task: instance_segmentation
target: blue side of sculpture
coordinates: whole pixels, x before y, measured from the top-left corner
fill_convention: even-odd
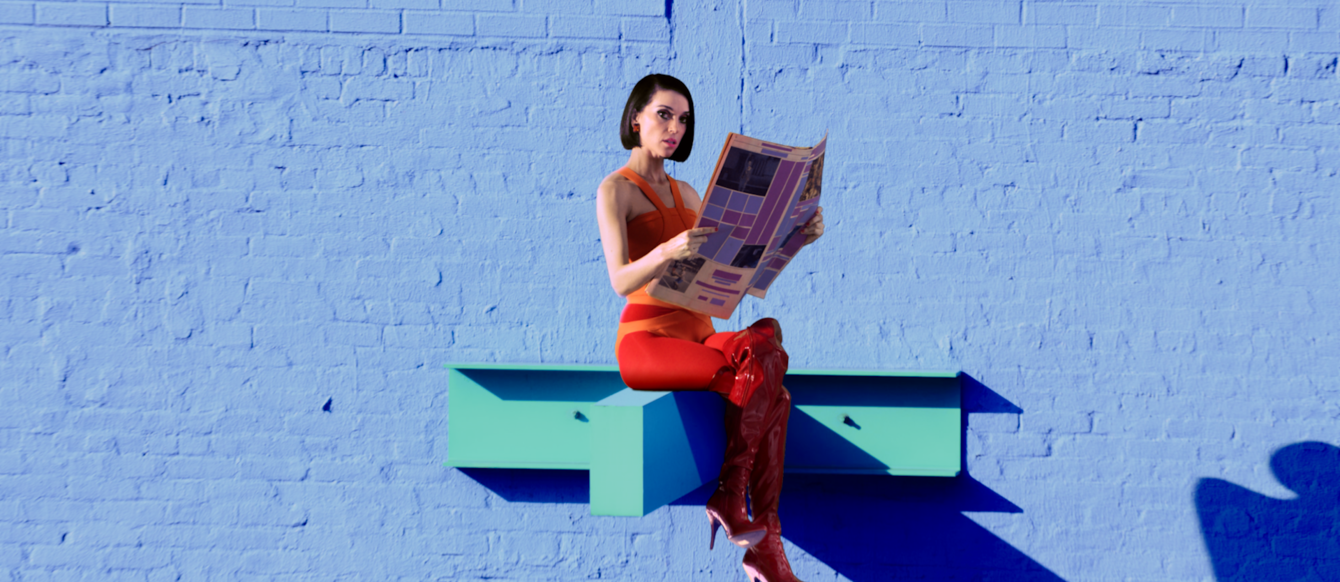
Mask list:
[[[1340,77],[1340,8],[1330,1],[998,1],[226,0],[218,2],[0,2],[0,570],[15,580],[578,580],[710,580],[740,578],[735,548],[707,552],[702,490],[639,519],[589,516],[585,473],[449,469],[444,362],[611,363],[618,299],[609,288],[592,211],[596,184],[625,160],[614,121],[633,82],[650,71],[677,75],[694,90],[698,123],[694,156],[670,171],[701,190],[728,130],[799,146],[830,136],[823,194],[828,233],[784,271],[766,300],[748,300],[721,330],[778,317],[795,368],[965,370],[964,475],[958,479],[788,476],[782,511],[794,564],[805,580],[931,579],[1187,581],[1324,577],[1340,571],[1334,519],[1338,504],[1316,475],[1335,475],[1340,434],[1340,303],[1333,300],[1340,263]]]

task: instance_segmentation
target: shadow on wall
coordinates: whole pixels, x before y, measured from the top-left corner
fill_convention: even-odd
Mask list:
[[[966,447],[961,450],[963,473],[954,478],[810,475],[787,475],[781,511],[785,538],[849,580],[859,582],[901,579],[921,580],[1062,581],[1060,577],[965,516],[962,512],[1022,513],[1022,509],[967,474]],[[966,374],[962,378],[962,442],[966,444],[966,430],[972,414],[1020,414],[1023,410]]]
[[[1022,509],[965,473],[955,478],[798,474],[786,474],[780,512],[785,540],[852,582],[869,582],[886,580],[1061,581],[1060,577],[965,516],[962,512],[1022,513]],[[962,376],[963,437],[972,414],[1020,414],[1023,410],[968,375]],[[671,504],[676,505],[703,505],[716,487],[710,483]],[[801,579],[822,578],[828,573],[805,570],[803,561],[792,560]],[[962,448],[960,466],[966,467],[966,448]]]
[[[458,470],[490,491],[509,502],[544,503],[569,503],[586,504],[590,503],[589,490],[590,480],[588,470],[512,469],[497,469],[463,468]]]
[[[1283,447],[1273,454],[1270,465],[1278,481],[1298,495],[1295,499],[1275,499],[1220,479],[1202,479],[1196,488],[1195,501],[1203,535],[1217,581],[1222,582],[1321,581],[1340,582],[1340,448],[1323,442],[1300,442]]]
[[[1060,577],[965,516],[962,512],[1022,513],[1022,509],[965,473],[955,478],[788,474],[785,478],[781,509],[784,539],[852,582],[886,581],[890,579],[939,580],[1042,581],[1062,581]],[[512,469],[460,469],[463,473],[509,502],[556,503],[589,503],[587,471]],[[962,380],[964,434],[971,414],[995,413],[1020,414],[1023,410],[965,374]],[[716,487],[710,482],[670,504],[702,506]],[[800,578],[824,574],[799,570]]]
[[[963,511],[1023,513],[1017,506],[965,474],[955,478],[924,478],[873,476],[831,476],[811,475],[787,476],[781,512],[785,539],[853,582],[907,580],[1061,581],[1054,573],[964,515]]]

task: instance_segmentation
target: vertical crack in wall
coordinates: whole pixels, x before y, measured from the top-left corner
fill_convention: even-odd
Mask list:
[[[747,81],[747,45],[745,16],[747,12],[748,0],[744,0],[737,7],[737,20],[740,32],[741,44],[740,94],[738,99],[740,107],[738,133],[745,136],[745,114],[746,108],[745,104]]]
[[[679,54],[676,48],[676,41],[675,37],[676,29],[674,21],[672,17],[673,11],[673,0],[665,0],[664,12],[664,16],[666,20],[668,32],[668,43],[669,57],[672,62],[678,59]]]

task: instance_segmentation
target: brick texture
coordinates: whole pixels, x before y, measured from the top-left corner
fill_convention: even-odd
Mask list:
[[[769,315],[783,322],[794,368],[966,370],[965,478],[954,480],[789,476],[782,510],[792,562],[804,580],[942,580],[1207,581],[1215,578],[1194,499],[1198,481],[1215,477],[1281,500],[1294,496],[1268,466],[1274,450],[1304,440],[1340,444],[1340,303],[1333,300],[1340,263],[1340,82],[1335,63],[1340,17],[1330,2],[817,0],[570,0],[550,3],[527,0],[255,0],[236,2],[0,2],[0,460],[0,568],[16,580],[715,580],[740,578],[738,550],[704,548],[703,490],[641,519],[589,517],[585,474],[444,469],[449,443],[444,362],[611,363],[619,298],[610,290],[592,211],[596,184],[626,160],[613,123],[633,82],[650,71],[674,73],[695,90],[698,151],[669,171],[701,190],[728,130],[803,146],[828,132],[831,151],[824,190],[828,234],[783,273],[766,300],[747,300],[723,331]],[[1289,579],[1328,579],[1340,566],[1333,528],[1296,547]]]

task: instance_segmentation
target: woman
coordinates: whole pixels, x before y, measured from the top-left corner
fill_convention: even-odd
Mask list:
[[[680,80],[664,75],[648,75],[634,86],[620,120],[620,138],[631,154],[626,166],[604,178],[597,192],[597,217],[608,271],[614,291],[629,300],[621,315],[616,341],[616,355],[623,380],[630,388],[649,390],[712,390],[727,398],[725,417],[727,446],[717,489],[707,503],[712,548],[718,526],[723,527],[729,540],[746,549],[743,565],[752,582],[796,582],[782,547],[777,507],[781,484],[790,396],[781,383],[788,362],[778,322],[768,317],[737,333],[715,333],[710,317],[649,297],[644,288],[667,263],[690,257],[716,228],[692,228],[702,199],[688,184],[671,179],[664,170],[665,159],[682,162],[689,157],[694,140],[692,95]],[[821,209],[803,230],[807,244],[822,236],[823,228]],[[752,503],[753,519],[749,518],[747,496]]]

